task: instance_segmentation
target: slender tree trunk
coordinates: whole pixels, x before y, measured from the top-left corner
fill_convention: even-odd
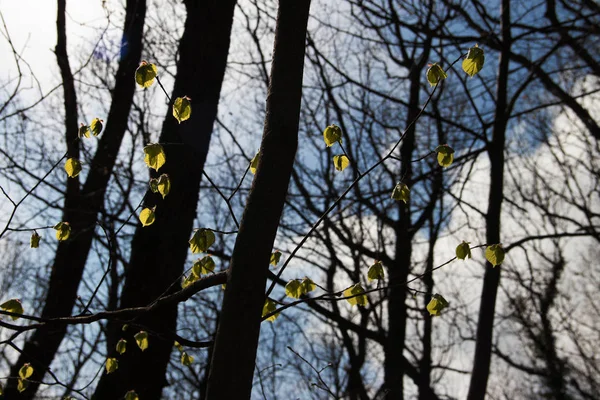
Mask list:
[[[145,0],[127,0],[122,46],[127,49],[120,60],[110,109],[105,130],[102,135],[86,181],[80,193],[74,187],[75,183],[68,182],[63,219],[72,225],[72,238],[59,244],[52,269],[47,297],[40,317],[47,318],[71,315],[76,300],[78,288],[92,242],[97,215],[103,204],[104,194],[127,126],[127,122],[134,92],[134,73],[140,61],[142,36],[146,8]],[[49,367],[66,332],[66,326],[56,326],[52,328],[45,327],[36,330],[26,343],[18,360],[11,370],[11,377],[18,377],[18,370],[25,363],[31,363],[34,369],[29,388],[20,394],[15,390],[16,380],[10,380],[10,384],[5,393],[5,398],[33,399],[39,384]],[[64,78],[69,78],[69,72],[65,76],[66,38],[64,34],[64,2],[59,2],[57,58]],[[69,154],[78,154],[71,140],[77,135],[71,131],[73,124],[72,118],[78,118],[73,115],[71,102],[75,100],[70,92],[69,82],[65,82],[65,103],[69,101],[69,108],[66,112],[68,134]]]
[[[496,244],[500,242],[500,230],[501,208],[503,196],[503,184],[505,133],[507,125],[507,95],[511,41],[510,16],[510,0],[502,0],[501,15],[502,48],[500,54],[498,81],[496,93],[496,111],[491,142],[488,146],[488,152],[490,160],[490,188],[486,221],[486,240],[488,244]],[[468,396],[468,400],[477,400],[485,398],[491,360],[493,333],[493,325],[498,286],[499,284],[501,267],[493,267],[490,263],[486,262],[477,329],[475,355]]]
[[[188,250],[188,240],[192,232],[199,196],[199,187],[207,156],[214,123],[216,118],[221,87],[225,72],[235,5],[236,0],[189,0],[185,2],[187,15],[184,32],[179,45],[179,59],[172,99],[186,95],[192,99],[192,114],[190,119],[178,125],[169,108],[166,116],[159,141],[165,144],[166,162],[158,174],[169,174],[172,189],[163,201],[160,195],[147,192],[147,207],[156,206],[156,221],[150,226],[137,228],[132,242],[131,257],[120,302],[121,307],[145,306],[159,297],[175,282],[174,290],[179,289],[179,278],[183,272]],[[102,376],[95,393],[97,399],[121,399],[127,391],[134,390],[144,400],[159,399],[166,382],[166,372],[174,341],[161,338],[159,333],[176,331],[177,305],[173,304],[131,321],[136,327],[124,332],[117,326],[111,325],[108,341],[111,345],[109,357],[118,357],[119,369],[111,374]],[[136,346],[133,335],[142,329],[150,333],[150,347],[142,353]],[[113,346],[121,337],[128,341],[128,348],[125,354],[119,356]]]
[[[278,12],[271,77],[267,100],[266,116],[258,168],[244,213],[233,253],[211,365],[207,393],[207,399],[250,399],[253,376],[260,329],[262,309],[265,301],[265,288],[270,256],[286,196],[298,142],[298,128],[301,101],[306,32],[310,0],[280,0]]]

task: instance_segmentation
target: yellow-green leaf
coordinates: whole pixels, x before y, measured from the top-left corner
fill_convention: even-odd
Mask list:
[[[376,280],[383,280],[385,275],[384,273],[384,269],[382,263],[379,261],[377,261],[369,268],[367,276],[369,281]]]
[[[38,248],[41,237],[38,233],[34,231],[30,239],[30,247],[33,248]]]
[[[19,299],[12,299],[7,301],[0,305],[0,309],[9,312],[22,315],[24,312],[21,302]],[[17,316],[10,316],[13,321],[18,319],[21,317]]]
[[[54,226],[54,228],[56,231],[56,236],[57,240],[62,241],[66,241],[69,237],[71,232],[71,228],[69,223],[67,222],[61,222]]]
[[[406,205],[410,199],[410,190],[408,186],[406,184],[399,182],[394,188],[391,197],[392,199],[401,201],[405,202]]]
[[[123,324],[122,327],[122,331],[125,332],[128,330],[129,325],[127,324]]]
[[[157,191],[162,195],[163,199],[169,194],[171,188],[171,184],[169,176],[167,174],[163,174],[158,178],[157,182],[156,187],[157,185]]]
[[[455,150],[446,144],[443,145],[439,145],[435,150],[437,153],[437,159],[440,166],[445,167],[449,167],[453,163]]]
[[[81,123],[79,128],[78,131],[78,137],[80,138],[87,137],[85,138],[90,138],[91,136],[90,131],[90,127],[82,123]]]
[[[173,115],[177,120],[180,123],[184,121],[189,119],[191,115],[191,102],[189,97],[185,96],[186,97],[179,97],[175,99],[173,106]]]
[[[183,352],[183,347],[178,341],[174,341],[174,346],[181,352]]]
[[[477,44],[475,46],[469,49],[467,56],[463,61],[462,66],[463,70],[471,77],[480,72],[483,67],[485,59],[484,53],[483,49],[479,48]]]
[[[343,295],[346,299],[351,305],[358,305],[365,306],[368,302],[367,296],[364,294],[364,288],[360,284],[356,284],[344,290]]]
[[[487,247],[485,253],[486,258],[494,267],[501,264],[504,260],[505,256],[505,253],[503,249],[501,244],[494,244]]]
[[[211,245],[215,242],[215,236],[213,232],[208,229],[203,228],[195,230],[195,231],[191,239],[189,240],[190,248],[193,253],[197,253],[206,252]]]
[[[211,256],[206,256],[197,260],[193,265],[192,269],[194,274],[199,277],[204,274],[209,274],[213,272],[215,268],[215,263]]]
[[[163,148],[160,144],[150,144],[144,147],[144,160],[147,166],[157,171],[165,164],[166,160],[166,155]]]
[[[254,174],[256,174],[256,171],[258,166],[259,156],[259,152],[257,152],[255,156],[252,159],[250,163],[250,171]]]
[[[124,397],[124,400],[139,400],[139,397],[135,391],[131,390],[126,393]]]
[[[120,354],[122,354],[126,352],[127,341],[124,339],[120,339],[117,344],[116,347],[116,351]]]
[[[436,63],[432,64],[431,64],[426,74],[427,80],[431,86],[435,86],[436,85],[442,80],[447,78],[447,75],[443,69]]]
[[[134,335],[134,336],[137,346],[143,351],[147,349],[149,345],[148,336],[147,332],[145,331],[141,331]]]
[[[194,357],[189,355],[184,351],[181,355],[181,363],[185,366],[189,366],[193,363],[194,359]]]
[[[18,379],[18,384],[17,388],[20,393],[21,393],[26,390],[30,383],[30,382],[24,379]]]
[[[94,136],[98,136],[101,132],[103,128],[103,120],[99,119],[100,118],[97,118],[93,119],[90,125],[90,129],[92,133]]]
[[[143,226],[145,227],[153,224],[155,220],[155,213],[153,209],[148,208],[144,208],[140,213],[139,215],[139,219]]]
[[[270,259],[270,263],[271,265],[276,266],[280,261],[282,254],[280,251],[276,251],[272,253]]]
[[[184,277],[181,284],[182,288],[184,288],[184,289],[199,279],[199,276],[194,274],[195,273],[191,273],[190,275]]]
[[[66,162],[64,168],[69,178],[73,178],[77,176],[78,176],[82,169],[81,164],[77,159],[73,158],[69,158]]]
[[[302,295],[301,282],[301,281],[297,279],[293,279],[288,282],[285,287],[285,292],[287,296],[298,299]]]
[[[29,363],[26,363],[20,368],[19,373],[19,377],[23,379],[26,379],[32,376],[34,369]]]
[[[267,298],[263,307],[262,313],[262,317],[264,317],[269,314],[273,312],[277,309],[277,307],[276,303],[272,300],[268,298]],[[277,314],[274,314],[268,318],[267,317],[267,321],[273,322],[279,315],[279,313],[275,313]]]
[[[469,247],[470,242],[466,242],[464,241],[456,247],[456,257],[459,259],[464,260],[472,257],[471,252],[470,245]]]
[[[154,193],[158,193],[158,179],[156,178],[152,178],[149,183],[149,186],[152,192]]]
[[[153,83],[158,74],[158,70],[155,64],[148,63],[147,61],[143,60],[140,64],[135,73],[135,80],[137,84],[144,88],[150,87]]]
[[[333,157],[333,160],[336,171],[343,171],[349,164],[349,160],[347,156],[343,155],[337,155]]]
[[[442,310],[446,308],[449,304],[442,296],[438,294],[434,294],[431,299],[427,306],[427,309],[431,316],[439,316]]]
[[[324,140],[327,147],[331,147],[334,143],[340,142],[341,144],[342,133],[341,128],[338,126],[334,125],[330,125],[325,129],[323,134],[324,136]]]
[[[109,374],[116,371],[118,368],[118,360],[115,358],[108,358],[106,362],[105,367],[107,374]]]
[[[316,285],[311,279],[306,277],[302,280],[301,289],[303,294],[307,294],[311,292],[316,289]]]

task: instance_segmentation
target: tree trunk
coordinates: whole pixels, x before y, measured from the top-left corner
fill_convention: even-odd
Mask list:
[[[278,12],[271,77],[267,100],[266,116],[258,168],[247,203],[234,249],[211,363],[207,394],[207,399],[250,399],[253,376],[260,329],[262,308],[265,302],[265,288],[270,257],[286,196],[298,142],[298,131],[305,49],[305,42],[310,0],[280,0]]]
[[[74,183],[68,182],[63,219],[71,224],[72,230],[71,239],[59,243],[52,270],[46,300],[41,315],[42,319],[71,315],[77,296],[77,290],[81,279],[93,238],[97,215],[103,204],[104,194],[127,126],[127,122],[134,92],[134,74],[140,60],[143,30],[146,7],[145,0],[127,0],[122,46],[127,48],[120,60],[110,109],[105,130],[101,135],[98,150],[93,159],[87,179],[80,193],[73,188]],[[25,344],[17,362],[11,369],[11,376],[16,377],[21,366],[25,363],[31,363],[34,369],[29,388],[20,395],[16,390],[16,379],[11,379],[5,393],[5,398],[33,399],[39,384],[49,367],[66,332],[66,326],[56,326],[52,328],[44,327],[36,330]],[[57,55],[64,79],[64,57],[66,57],[66,46],[63,52],[64,28],[64,7],[59,3]],[[68,122],[67,129],[72,129],[72,111],[66,109]],[[65,93],[65,101],[71,103],[71,93]],[[73,133],[68,132],[68,145],[71,146]],[[69,147],[69,155],[77,154],[75,148]],[[65,81],[65,92],[70,91],[69,83]]]
[[[137,228],[132,243],[131,256],[119,305],[123,308],[147,305],[159,297],[175,282],[174,290],[180,289],[178,280],[183,272],[188,250],[188,240],[192,231],[199,198],[199,187],[208,151],[214,123],[216,118],[221,87],[225,72],[236,0],[189,0],[185,2],[187,15],[184,32],[179,45],[179,60],[172,98],[188,95],[192,100],[192,116],[179,125],[170,108],[166,115],[159,142],[165,143],[166,163],[157,174],[169,174],[172,189],[163,201],[161,196],[150,191],[146,195],[146,207],[156,206],[156,221],[150,226]],[[163,388],[167,384],[165,376],[174,341],[164,339],[151,333],[175,332],[177,320],[177,305],[173,304],[131,321],[138,327],[131,327],[125,332],[121,332],[121,327],[111,323],[108,335],[109,357],[118,357],[119,369],[110,375],[104,374],[101,378],[94,397],[98,399],[121,399],[127,391],[134,390],[143,400],[160,399]],[[143,353],[136,347],[133,335],[142,329],[150,332],[149,347]],[[114,346],[121,337],[128,341],[127,352],[119,356]]]

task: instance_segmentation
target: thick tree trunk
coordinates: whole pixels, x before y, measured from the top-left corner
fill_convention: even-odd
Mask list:
[[[507,99],[510,51],[511,45],[510,12],[510,0],[502,0],[501,18],[502,48],[500,54],[498,81],[496,93],[496,110],[491,143],[487,146],[490,160],[490,188],[486,221],[486,238],[487,244],[496,244],[500,242],[500,230],[501,208],[503,196],[503,184],[505,133],[507,125]],[[477,400],[485,398],[490,367],[492,348],[494,315],[501,268],[500,266],[494,267],[488,262],[486,262],[477,329],[475,355],[468,396],[468,400]]]
[[[127,126],[127,122],[134,92],[134,74],[140,60],[143,28],[146,8],[145,0],[127,0],[122,47],[128,49],[123,54],[119,64],[112,100],[105,130],[101,136],[97,152],[93,159],[87,179],[80,193],[74,189],[72,183],[68,182],[63,219],[72,225],[72,238],[59,244],[52,269],[47,297],[40,317],[47,318],[71,315],[76,300],[78,287],[81,279],[93,238],[97,215],[103,204],[104,194]],[[16,380],[11,379],[5,393],[5,398],[29,399],[33,398],[46,371],[50,365],[66,332],[66,326],[37,329],[26,343],[18,360],[11,370],[11,377],[18,376],[18,370],[25,363],[31,363],[34,369],[29,388],[20,394],[15,390]],[[57,55],[64,79],[64,58],[67,53],[60,48],[65,37],[60,33],[64,29],[64,16],[59,16],[56,24],[63,24],[59,29],[59,44],[57,44]],[[67,129],[72,129],[72,111],[67,110]],[[74,100],[71,93],[65,93],[65,102]],[[77,153],[74,148],[69,147],[70,156]],[[73,133],[69,133],[68,141],[72,140]],[[65,91],[70,90],[66,81]]]
[[[305,49],[305,42],[310,0],[280,0],[277,21],[271,77],[267,100],[266,116],[258,168],[244,213],[233,253],[212,360],[207,392],[207,399],[250,399],[253,376],[260,329],[262,309],[265,301],[265,288],[270,257],[286,196],[298,142],[298,131]]]
[[[147,207],[156,206],[156,221],[150,226],[137,228],[132,242],[131,257],[121,298],[120,306],[124,308],[147,305],[159,297],[175,282],[174,290],[179,288],[178,279],[183,272],[188,250],[188,240],[192,232],[199,196],[199,187],[208,151],[214,123],[216,118],[221,87],[225,72],[235,5],[236,0],[186,0],[187,15],[184,32],[179,45],[179,59],[172,99],[186,95],[192,99],[192,114],[190,119],[178,125],[169,108],[166,116],[159,141],[165,144],[166,162],[158,174],[168,173],[171,181],[171,190],[164,200],[157,194],[147,193]],[[113,325],[109,331],[109,357],[118,357],[120,369],[109,375],[103,374],[93,397],[99,399],[121,399],[127,391],[134,390],[143,400],[160,399],[163,388],[167,384],[165,375],[174,342],[151,334],[176,331],[177,305],[171,305],[136,319],[132,323],[143,328],[131,327],[125,332]],[[142,330],[150,331],[149,348],[142,353],[136,346],[133,335]],[[125,354],[118,356],[114,346],[121,337],[127,340],[129,346]]]

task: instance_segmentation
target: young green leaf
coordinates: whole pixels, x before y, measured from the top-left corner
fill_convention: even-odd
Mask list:
[[[383,280],[385,275],[384,273],[384,269],[382,263],[379,261],[377,261],[369,268],[367,276],[369,281],[376,280]]]
[[[276,266],[280,261],[282,254],[280,251],[276,251],[272,253],[270,259],[270,263],[271,265]]]
[[[256,174],[256,171],[258,166],[259,156],[259,152],[257,152],[255,156],[252,159],[250,163],[250,171],[254,174]]]
[[[139,400],[139,397],[135,391],[131,390],[126,393],[124,397],[124,400]]]
[[[208,229],[202,228],[194,231],[193,237],[189,240],[190,248],[193,253],[197,253],[206,252],[211,245],[215,242],[215,236],[213,232]]]
[[[125,332],[128,330],[129,326],[128,324],[123,324],[122,327],[122,331]]]
[[[79,128],[78,131],[78,137],[80,138],[87,137],[85,138],[90,138],[91,136],[90,131],[90,127],[82,123],[81,123]]]
[[[339,171],[343,171],[349,164],[349,160],[347,156],[343,155],[337,155],[333,157],[333,162],[336,170]]]
[[[399,200],[404,201],[406,205],[410,199],[410,191],[409,187],[405,184],[400,182],[394,188],[392,193],[391,198],[395,200]]]
[[[363,287],[359,284],[356,284],[344,290],[343,295],[346,299],[351,305],[358,305],[365,306],[368,302],[367,296],[364,293]]]
[[[82,169],[81,164],[78,160],[73,158],[69,158],[66,162],[64,168],[69,178],[73,178],[77,176],[78,176]]]
[[[192,270],[194,274],[198,277],[204,274],[209,274],[213,272],[215,268],[215,263],[211,256],[206,256],[197,260],[193,265]]]
[[[316,285],[311,279],[306,277],[302,281],[301,285],[301,289],[303,294],[307,294],[315,290],[316,289]]]
[[[92,133],[94,136],[98,136],[101,132],[103,128],[103,120],[99,119],[100,118],[97,118],[93,119],[90,125],[90,129]]]
[[[144,88],[150,87],[153,83],[158,74],[158,71],[156,65],[146,62],[148,61],[143,60],[140,65],[135,72],[135,80],[137,84]]]
[[[165,164],[166,160],[166,155],[163,148],[160,144],[150,144],[144,147],[144,160],[147,166],[157,171]]]
[[[334,144],[338,142],[341,143],[342,136],[342,132],[340,127],[332,124],[327,127],[324,131],[323,136],[324,134],[324,140],[327,147],[331,147]]]
[[[166,174],[162,174],[158,179],[156,184],[157,190],[161,195],[162,195],[163,199],[169,194],[171,188],[171,184],[169,176]]]
[[[116,350],[119,354],[123,355],[126,351],[127,341],[124,339],[120,339],[117,344],[116,346]]]
[[[501,264],[504,260],[505,256],[505,253],[503,249],[501,244],[494,244],[487,247],[485,253],[486,258],[494,267]]]
[[[263,307],[262,313],[262,317],[264,317],[269,314],[273,312],[277,309],[277,307],[276,303],[272,300],[268,298],[267,298]],[[279,313],[276,313],[268,318],[267,321],[273,322],[279,315]]]
[[[26,390],[30,383],[30,382],[24,379],[18,379],[18,384],[17,388],[20,393],[21,393]]]
[[[143,226],[144,227],[148,226],[153,224],[155,220],[155,213],[153,209],[148,208],[144,208],[140,213],[139,215],[139,219]]]
[[[9,312],[22,315],[24,312],[21,302],[19,299],[12,299],[7,301],[0,305],[0,309]],[[13,321],[17,320],[21,317],[14,315],[16,316],[10,316]]]
[[[431,299],[427,306],[427,309],[431,316],[438,316],[440,315],[442,310],[446,308],[449,304],[442,296],[438,294],[434,294]]]
[[[199,276],[195,274],[193,272],[189,275],[184,277],[181,284],[182,288],[184,289],[190,285],[195,282],[199,279]]]
[[[105,368],[108,375],[109,374],[116,371],[118,368],[118,360],[115,358],[108,358],[105,364]]]
[[[34,369],[29,363],[26,363],[20,368],[19,373],[19,377],[23,379],[26,379],[32,376]]]
[[[183,346],[177,341],[176,342],[175,340],[174,345],[180,352],[183,352]]]
[[[190,366],[193,362],[194,361],[194,357],[189,355],[184,351],[181,355],[181,361],[182,365],[186,366]]]
[[[33,248],[38,248],[41,237],[38,233],[34,231],[30,239],[30,247]]]
[[[146,331],[141,331],[134,335],[134,336],[137,346],[143,351],[147,349],[149,345],[148,336],[148,335]]]
[[[447,75],[441,67],[436,63],[433,64],[432,63],[426,73],[427,80],[431,86],[435,86],[436,85],[442,80],[447,78]]]
[[[467,56],[463,61],[462,66],[463,70],[471,77],[480,72],[483,67],[485,59],[484,53],[483,49],[479,48],[477,44],[475,46],[469,49]]]
[[[456,257],[459,259],[464,260],[472,257],[471,252],[470,245],[469,247],[470,242],[466,242],[464,241],[456,247]]]
[[[445,144],[443,145],[439,145],[435,150],[437,153],[437,159],[440,166],[445,167],[449,167],[453,163],[454,157],[454,149]]]
[[[189,119],[191,115],[191,102],[189,97],[185,96],[186,97],[179,97],[175,99],[173,106],[173,115],[177,120],[180,123]]]
[[[301,281],[297,279],[292,279],[286,284],[285,288],[285,292],[287,296],[298,299],[303,294],[302,291],[301,286]]]
[[[154,193],[158,193],[158,179],[156,178],[152,178],[149,183],[149,186],[152,192]]]
[[[56,231],[56,236],[57,240],[62,241],[66,241],[69,237],[71,232],[71,228],[69,223],[67,222],[61,222],[54,226],[54,228]]]

